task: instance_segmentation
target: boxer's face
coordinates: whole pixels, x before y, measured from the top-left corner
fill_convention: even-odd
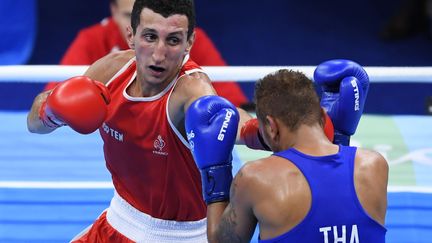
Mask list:
[[[140,18],[140,23],[137,27],[135,34],[130,33],[129,43],[136,53],[138,73],[145,82],[154,83],[158,83],[169,82],[173,80],[177,74],[182,64],[184,57],[191,48],[193,41],[193,35],[189,40],[187,39],[188,25],[188,18],[184,15],[173,15],[166,18],[159,14],[154,12],[148,8],[144,8],[141,13]]]
[[[111,6],[110,4],[111,14],[114,20],[117,24],[120,29],[122,35],[125,40],[127,40],[127,27],[130,26],[131,22],[131,15],[133,7],[134,1],[136,0],[116,0],[116,2],[111,4]]]

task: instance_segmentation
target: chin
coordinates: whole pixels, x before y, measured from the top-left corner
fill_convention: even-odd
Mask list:
[[[150,73],[149,73],[145,75],[145,81],[146,79],[148,83],[154,84],[158,84],[163,83],[166,79],[165,75],[161,74],[157,75],[154,75]]]

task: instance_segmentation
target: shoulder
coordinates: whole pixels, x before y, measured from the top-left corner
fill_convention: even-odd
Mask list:
[[[388,164],[386,159],[379,153],[375,151],[367,149],[361,148],[357,148],[357,151],[355,159],[355,164],[358,169],[367,171],[376,172],[387,172],[388,170]]]
[[[378,152],[366,149],[358,148],[355,158],[354,167],[354,178],[357,183],[362,183],[365,185],[369,185],[373,186],[377,190],[386,190],[388,182],[388,177],[389,167],[386,159]]]
[[[296,192],[303,191],[303,187],[300,186],[300,182],[304,182],[304,178],[300,170],[291,162],[283,158],[274,155],[257,160],[250,161],[244,164],[235,176],[232,184],[236,189],[238,196],[247,197],[249,201],[257,202],[262,200],[261,196],[265,195],[269,198],[274,198],[278,192],[290,190],[292,194]],[[294,187],[291,185],[297,185]]]
[[[269,156],[263,158],[247,162],[240,168],[239,173],[240,174],[244,175],[251,180],[257,180],[267,173],[267,170],[269,170],[269,166],[268,165],[278,157],[273,156]]]
[[[387,206],[387,197],[388,175],[388,165],[386,160],[382,155],[377,152],[365,149],[358,149],[355,157],[354,176],[355,190],[362,207],[367,211],[369,215],[380,223],[384,224]]]
[[[262,183],[263,178],[264,180],[263,174],[266,174],[264,170],[266,162],[271,159],[267,158],[247,162],[242,166],[234,177],[231,186],[231,197],[241,198],[243,200],[250,201],[254,201],[253,198],[254,193],[258,193],[260,191],[266,191],[261,189],[266,185]]]
[[[236,176],[240,181],[244,181],[248,184],[255,185],[252,187],[261,186],[268,186],[272,187],[275,185],[270,185],[269,182],[278,181],[284,181],[288,180],[296,179],[297,176],[301,174],[299,170],[294,164],[287,160],[283,158],[276,156],[271,155],[271,156],[256,160],[247,162],[242,166]]]
[[[113,52],[103,57],[91,65],[84,75],[89,77],[100,82],[105,83],[109,81],[129,60],[135,56],[135,52],[132,50],[127,50],[125,51]]]
[[[217,95],[211,84],[209,77],[205,73],[201,72],[194,72],[196,73],[186,74],[181,77],[176,86],[175,91],[176,102],[180,103],[185,104],[185,111],[191,103],[197,99],[202,96],[209,95]]]
[[[188,94],[192,95],[196,93],[200,93],[200,90],[202,90],[202,88],[207,89],[211,86],[211,82],[209,78],[206,73],[200,72],[194,72],[196,73],[186,74],[181,77],[178,83],[178,87],[182,89],[182,91]]]

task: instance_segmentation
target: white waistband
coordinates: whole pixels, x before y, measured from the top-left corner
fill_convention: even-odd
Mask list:
[[[115,192],[109,208],[108,207],[106,217],[108,222],[112,227],[131,240],[138,242],[189,242],[194,243],[207,242],[206,229],[206,219],[195,221],[181,222],[177,221],[165,220],[154,218],[136,209],[122,198]]]

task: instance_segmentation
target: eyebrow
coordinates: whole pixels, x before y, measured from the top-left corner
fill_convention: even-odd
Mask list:
[[[141,33],[149,32],[152,33],[156,33],[158,32],[154,29],[150,28],[144,28]],[[183,33],[183,31],[177,31],[175,32],[169,33],[168,36],[178,35],[182,35]]]
[[[183,31],[178,31],[170,33],[169,34],[168,36],[177,35],[182,35],[183,33]]]

